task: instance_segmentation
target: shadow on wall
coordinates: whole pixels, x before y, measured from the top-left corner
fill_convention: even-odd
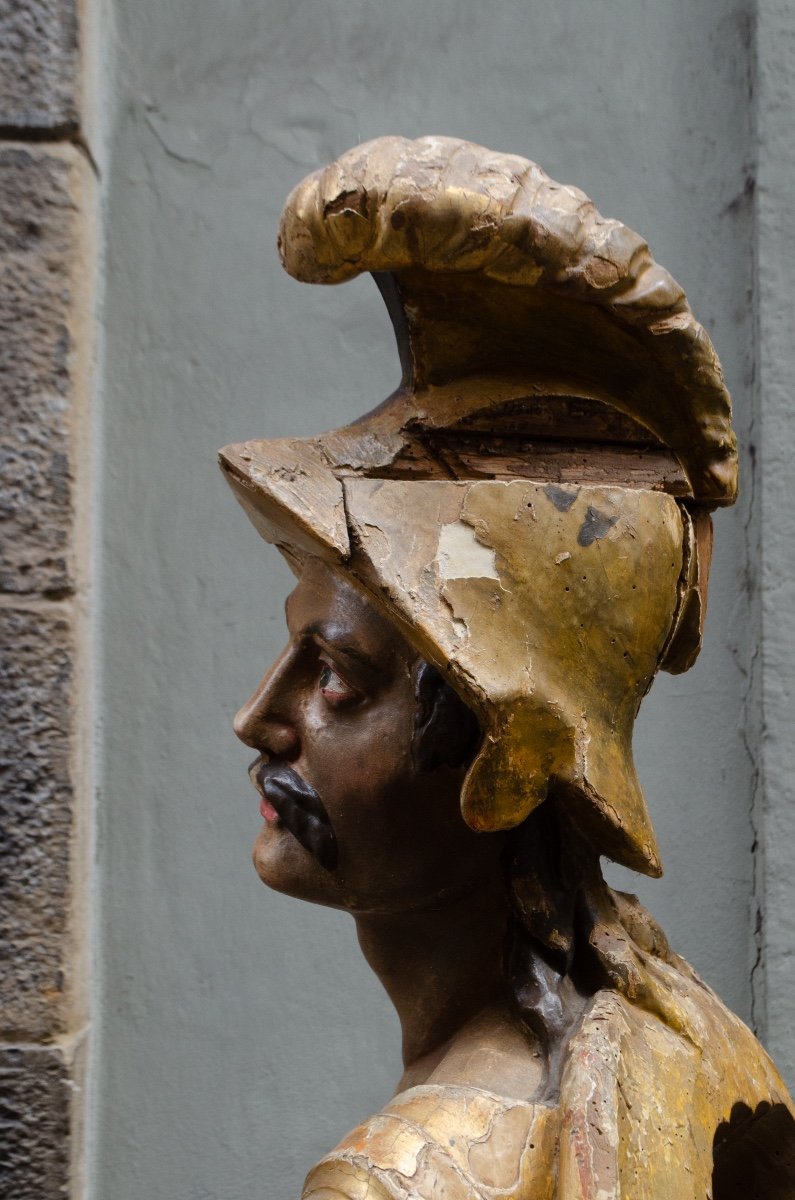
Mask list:
[[[729,1120],[718,1126],[713,1143],[713,1200],[792,1200],[795,1195],[795,1119],[783,1104],[760,1103],[754,1112],[746,1103],[738,1102],[733,1106]]]

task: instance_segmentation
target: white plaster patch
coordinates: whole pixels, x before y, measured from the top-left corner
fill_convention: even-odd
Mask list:
[[[494,550],[481,544],[476,540],[473,528],[460,520],[442,526],[440,530],[436,559],[442,579],[446,580],[476,578],[499,579]]]

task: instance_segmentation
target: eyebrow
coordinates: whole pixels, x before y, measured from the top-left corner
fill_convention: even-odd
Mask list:
[[[383,669],[382,665],[377,664],[366,652],[351,644],[345,630],[333,625],[318,622],[309,625],[301,633],[301,637],[310,637],[334,654],[347,658],[351,660],[370,674],[375,675],[381,673]]]

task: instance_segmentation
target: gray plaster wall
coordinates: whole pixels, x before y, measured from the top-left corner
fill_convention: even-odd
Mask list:
[[[795,748],[793,736],[793,696],[795,692],[795,542],[793,538],[792,467],[795,438],[793,419],[793,381],[795,377],[795,342],[793,338],[792,293],[795,274],[795,225],[792,219],[792,196],[795,183],[795,143],[792,116],[795,106],[795,10],[784,0],[760,0],[756,41],[758,106],[756,134],[758,145],[756,220],[757,234],[757,364],[756,381],[761,470],[758,487],[762,534],[757,551],[762,637],[756,676],[758,731],[755,738],[760,780],[754,816],[762,850],[756,874],[757,903],[760,914],[758,941],[758,1010],[772,1052],[791,1085],[795,1079],[795,1038],[793,1034],[795,983],[795,875],[792,862],[795,843]]]
[[[282,274],[274,246],[280,204],[298,179],[354,143],[386,132],[453,134],[530,157],[650,238],[654,253],[682,283],[722,355],[745,455],[743,500],[719,518],[708,638],[700,662],[687,677],[659,679],[638,721],[637,759],[661,841],[667,873],[663,882],[636,885],[677,946],[745,1019],[752,1019],[755,759],[748,748],[750,668],[760,623],[750,590],[753,317],[752,41],[750,11],[738,0],[567,0],[555,6],[540,0],[395,0],[390,4],[343,0],[116,0],[108,33],[115,58],[107,215],[102,511],[101,715],[103,768],[99,800],[99,1033],[95,1047],[93,1195],[123,1200],[297,1197],[304,1173],[353,1123],[385,1102],[398,1076],[398,1032],[387,1001],[363,965],[348,918],[265,893],[248,862],[260,818],[244,771],[251,754],[234,742],[229,720],[283,642],[282,601],[292,582],[277,553],[259,540],[219,477],[215,448],[250,436],[307,434],[342,423],[378,403],[397,383],[398,367],[388,320],[370,280],[329,289],[303,287]]]

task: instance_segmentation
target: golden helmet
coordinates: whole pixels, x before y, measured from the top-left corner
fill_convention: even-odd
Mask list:
[[[600,214],[581,190],[557,184],[527,160],[446,137],[385,137],[355,148],[296,187],[285,205],[278,243],[287,272],[307,282],[338,283],[369,270],[376,279],[395,326],[403,372],[400,388],[374,411],[342,429],[309,439],[254,440],[225,448],[220,457],[226,476],[257,529],[299,569],[305,555],[318,555],[355,582],[466,700],[479,717],[484,736],[462,788],[462,815],[477,830],[507,829],[520,824],[554,786],[597,851],[649,875],[661,872],[656,840],[632,760],[633,720],[658,668],[686,670],[700,649],[711,539],[710,511],[737,496],[737,457],[730,402],[711,341],[694,318],[682,291],[634,232]]]

